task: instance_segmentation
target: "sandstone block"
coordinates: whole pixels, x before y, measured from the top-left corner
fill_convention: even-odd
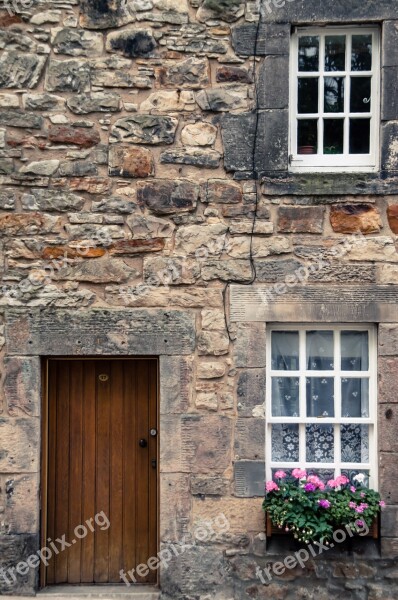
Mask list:
[[[92,207],[93,211],[98,212],[112,213],[123,214],[130,214],[136,210],[137,206],[132,200],[134,199],[135,195],[131,194],[132,198],[125,198],[121,196],[111,196],[98,201],[97,202],[93,202]]]
[[[0,216],[0,231],[4,236],[27,235],[34,235],[57,232],[60,230],[61,223],[59,217],[52,217],[38,213],[33,213],[31,214],[9,214]]]
[[[141,178],[150,176],[154,174],[154,162],[152,153],[149,149],[127,145],[121,145],[117,144],[110,147],[109,154],[109,172],[110,176],[115,176],[137,178]]]
[[[39,474],[12,474],[1,477],[1,486],[4,492],[2,502],[4,511],[2,515],[2,525],[8,534],[26,534],[39,533],[39,529],[40,525],[39,520],[40,511],[39,504]]]
[[[330,222],[334,231],[340,233],[361,233],[365,234],[378,233],[382,227],[382,223],[379,210],[374,206],[366,204],[351,204],[353,205],[332,206],[330,214]]]
[[[134,8],[137,3],[133,0],[129,0],[123,3],[119,3],[107,2],[103,5],[98,4],[97,0],[81,0],[80,23],[81,27],[89,29],[106,29],[120,27],[135,20],[135,12]]]
[[[89,148],[97,145],[100,141],[100,136],[97,130],[78,127],[73,127],[64,125],[54,126],[49,126],[48,135],[49,140],[54,143],[72,144],[84,148]]]
[[[214,379],[218,378],[223,377],[226,371],[225,363],[221,362],[208,362],[200,361],[197,366],[197,377],[200,379]]]
[[[70,98],[67,99],[67,107],[75,114],[87,114],[95,112],[119,112],[121,109],[121,100],[119,94],[108,92],[93,92],[90,94],[76,94]]]
[[[38,188],[39,189],[33,189],[28,193],[22,195],[22,206],[24,210],[41,211],[49,212],[53,211],[60,212],[64,212],[72,210],[82,210],[85,201],[84,198],[73,193],[42,189]]]
[[[387,210],[388,222],[390,227],[393,232],[393,233],[398,234],[398,205],[390,205]]]
[[[10,50],[3,52],[0,58],[0,88],[31,89],[36,87],[44,68],[46,61],[46,56]]]
[[[245,4],[238,0],[223,0],[219,1],[211,0],[205,0],[197,12],[197,19],[201,22],[211,22],[215,19],[219,19],[228,23],[236,21],[242,16],[244,16]]]
[[[57,171],[60,164],[60,160],[48,160],[44,161],[35,161],[21,167],[19,173],[31,175],[47,176],[51,176]]]
[[[394,397],[391,404],[379,404],[378,411],[378,419],[379,431],[381,431],[381,435],[379,437],[379,452],[398,452],[398,439],[396,434],[398,423],[398,407]]]
[[[0,468],[2,473],[34,472],[38,472],[39,468],[40,444],[40,420],[34,417],[28,418],[0,418],[0,430],[3,449],[0,458]]]
[[[393,452],[381,452],[379,455],[379,490],[382,497],[386,502],[388,504],[398,505],[398,489],[393,483],[398,471],[398,454]]]
[[[39,416],[40,412],[40,392],[41,380],[40,365],[37,358],[6,357],[4,363],[5,372],[4,381],[4,395],[9,415],[14,417],[23,416]]]
[[[89,32],[83,29],[71,28],[63,28],[59,27],[52,30],[52,39],[53,51],[57,54],[61,54],[73,56],[78,56],[91,57],[100,55],[103,49],[103,38],[101,34]]]
[[[144,281],[149,282],[159,280],[166,286],[170,285],[193,284],[200,277],[200,267],[196,261],[191,260],[158,256],[160,257],[148,257],[144,259],[144,264],[143,271]]]
[[[191,510],[191,502],[189,494],[189,474],[169,473],[167,474],[162,474],[160,478],[160,492],[164,502],[168,514],[166,519],[160,519],[160,539],[172,542],[179,542],[187,533]]]
[[[250,417],[255,416],[253,413],[258,408],[263,409],[265,402],[266,376],[265,369],[256,369],[247,369],[239,373],[237,388],[238,412],[240,416]]]
[[[221,160],[221,156],[217,151],[211,150],[200,150],[187,148],[187,149],[176,148],[173,150],[168,150],[161,153],[160,158],[160,163],[167,164],[174,164],[191,165],[200,168],[209,168],[214,169],[218,168]]]
[[[196,94],[196,101],[200,108],[205,111],[220,112],[228,112],[233,110],[244,109],[248,108],[247,87],[238,88],[235,86],[230,88],[213,88],[205,90],[202,90]]]
[[[163,356],[160,359],[160,376],[162,379],[162,400],[160,408],[161,414],[180,414],[188,412],[190,408],[192,395],[193,365],[193,361],[192,357],[185,357]]]
[[[195,474],[201,473],[202,474],[208,473],[212,475],[221,474],[229,467],[231,458],[232,419],[228,417],[216,415],[198,415],[184,415],[181,419],[181,437],[182,443],[181,448],[182,464],[184,469],[186,468]]]
[[[167,62],[163,65],[159,67],[155,67],[155,75],[157,87],[165,88],[194,89],[199,89],[206,86],[210,83],[210,76],[208,60],[203,58],[191,57],[185,60],[177,62]]]
[[[178,90],[174,91],[160,91],[152,93],[140,106],[140,111],[150,114],[159,114],[172,112],[191,111],[195,109],[195,101],[193,93],[189,91],[181,91]]]
[[[113,52],[118,53],[127,58],[148,57],[154,56],[154,52],[157,46],[156,41],[152,34],[152,30],[150,29],[130,27],[122,31],[115,31],[108,34],[106,38],[106,50],[109,52]]]
[[[278,255],[288,253],[292,251],[291,241],[287,238],[282,236],[274,236],[269,239],[253,236],[252,253],[253,257],[260,258],[265,258],[271,255]]]
[[[366,259],[367,261],[384,262],[398,262],[398,253],[393,240],[391,237],[383,236],[363,239],[357,244],[353,242],[352,246],[347,248],[346,256],[349,260],[362,261]]]
[[[109,250],[110,254],[119,255],[132,255],[145,253],[152,252],[157,252],[163,250],[165,245],[165,241],[164,238],[151,238],[153,239],[141,240],[125,240],[117,241],[113,243]]]
[[[203,331],[198,335],[197,342],[197,349],[199,355],[211,355],[218,356],[223,355],[228,353],[229,347],[229,339],[227,334],[223,332],[217,331]]]
[[[255,498],[250,499],[246,498],[206,498],[203,500],[194,497],[192,510],[193,514],[193,519],[200,519],[214,521],[217,516],[223,514],[229,526],[229,533],[236,533],[259,532],[264,530],[264,513],[261,507],[261,503]]]
[[[43,125],[43,119],[41,116],[19,110],[0,110],[0,125],[11,127],[23,128],[32,129],[41,129]]]
[[[233,347],[235,367],[251,367],[249,368],[265,367],[266,361],[266,352],[265,323],[237,323],[236,338]]]
[[[57,91],[84,92],[88,92],[90,87],[90,66],[86,61],[82,60],[74,59],[63,61],[52,59],[49,63],[45,85],[45,90],[51,92]]]
[[[167,238],[171,237],[175,228],[174,224],[168,221],[156,217],[137,214],[133,214],[127,218],[127,223],[133,234],[133,238],[139,240],[145,240],[155,238]]]
[[[378,398],[380,403],[385,404],[385,403],[398,402],[398,397],[395,391],[398,387],[398,358],[388,358],[380,355],[378,363],[378,375],[379,379],[378,392]],[[385,344],[385,336],[382,341],[383,346],[380,350],[380,353],[387,350],[388,353],[388,348]],[[398,354],[398,345],[395,347]],[[398,338],[396,343],[398,344]]]
[[[171,308],[180,307],[185,309],[190,308],[201,308],[205,306],[220,306],[222,302],[221,290],[217,289],[190,288],[172,289],[168,289],[164,287],[154,287],[143,284],[136,286],[108,286],[105,290],[105,296],[106,300],[110,305],[134,307],[167,307]]]
[[[94,283],[109,283],[126,281],[128,277],[132,275],[132,271],[122,260],[112,259],[106,257],[89,260],[84,260],[80,263],[62,268],[56,274],[54,278],[56,280],[84,281]]]
[[[215,179],[211,179],[207,181],[206,192],[206,201],[209,203],[236,204],[241,203],[243,200],[242,188],[240,184],[233,182],[226,182],[225,180]]]
[[[224,331],[226,326],[225,319],[224,311],[220,310],[208,310],[206,309],[201,311],[201,315],[202,329],[209,330],[217,330]]]
[[[218,260],[209,260],[204,262],[201,270],[201,274],[204,281],[210,281],[218,279],[223,281],[246,282],[252,281],[254,276],[253,270],[249,260],[232,259],[230,260]]]
[[[184,127],[181,133],[181,140],[184,145],[191,146],[208,146],[212,145],[215,141],[217,134],[217,128],[209,123],[203,122],[199,123],[189,124]]]
[[[221,224],[195,225],[182,226],[177,230],[175,242],[175,249],[179,254],[186,255],[194,255],[198,258],[206,258],[209,256],[219,256],[224,250],[227,227]]]
[[[235,429],[235,454],[241,459],[260,460],[264,460],[265,446],[265,423],[264,418],[254,418],[248,417],[246,418],[238,418]]]
[[[398,356],[398,326],[394,324],[381,324],[379,327],[379,348],[378,348],[380,356]]]
[[[325,211],[325,207],[280,207],[278,210],[278,232],[289,233],[322,233]]]
[[[191,484],[190,486],[192,495],[201,497],[206,496],[224,496],[228,494],[229,481],[219,476],[203,475],[191,475]]]
[[[197,392],[196,395],[195,405],[198,410],[218,411],[218,399],[217,394],[214,390],[210,392]]]

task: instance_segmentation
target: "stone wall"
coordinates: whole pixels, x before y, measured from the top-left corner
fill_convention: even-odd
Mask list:
[[[393,0],[344,4],[298,0],[284,4],[276,0],[260,25],[258,2],[233,0],[39,0],[31,6],[0,4],[0,214],[2,289],[0,303],[7,325],[0,330],[3,353],[0,477],[1,513],[0,563],[7,569],[39,545],[40,357],[46,355],[155,354],[161,357],[161,455],[160,540],[163,547],[182,543],[200,521],[225,513],[231,526],[229,533],[187,549],[160,577],[164,600],[323,599],[343,596],[355,600],[391,600],[396,592],[398,546],[397,433],[398,325],[378,309],[386,297],[390,316],[396,303],[398,279],[398,195],[397,104],[391,101],[398,76],[396,4]],[[261,506],[264,464],[265,317],[254,323],[230,319],[230,284],[274,286],[301,267],[321,258],[327,263],[310,277],[311,293],[326,297],[339,294],[342,285],[355,291],[356,306],[363,306],[362,321],[380,322],[380,486],[388,505],[382,519],[380,545],[356,549],[313,560],[305,567],[277,577],[266,587],[256,575],[256,563],[262,568],[286,555],[266,543]],[[381,173],[367,176],[293,176],[288,173],[287,138],[288,58],[291,23],[312,21],[319,10],[319,22],[383,21],[384,100]],[[338,257],[331,251],[357,232],[367,236],[359,249],[355,245]],[[33,572],[11,587],[12,592],[30,593],[38,583]],[[301,320],[301,300],[296,299],[292,305],[292,320]],[[345,319],[355,323],[354,311]]]

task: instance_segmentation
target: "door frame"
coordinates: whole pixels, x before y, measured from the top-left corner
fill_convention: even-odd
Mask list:
[[[125,356],[121,355],[117,356],[100,356],[96,355],[84,356],[66,356],[45,356],[41,357],[41,379],[42,383],[41,406],[41,444],[40,489],[40,547],[43,548],[47,545],[47,519],[48,497],[48,466],[49,404],[48,388],[49,362],[61,360],[78,361],[102,360],[107,361],[125,361],[156,360],[157,367],[156,426],[158,432],[156,441],[157,447],[157,478],[156,516],[157,520],[156,537],[156,543],[158,553],[160,549],[160,434],[160,363],[159,356]],[[39,588],[42,589],[46,587],[46,566],[40,561],[39,576]],[[159,570],[157,570],[157,586],[159,583]],[[106,583],[94,585],[110,585]],[[119,585],[125,585],[122,581]]]

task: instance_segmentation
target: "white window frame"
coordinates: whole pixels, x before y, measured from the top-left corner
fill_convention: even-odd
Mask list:
[[[267,326],[266,373],[266,468],[267,480],[272,479],[272,470],[277,469],[309,468],[314,470],[327,469],[335,469],[335,476],[340,475],[342,469],[369,471],[369,486],[374,489],[378,488],[377,431],[377,333],[375,325],[358,325],[346,324],[332,325],[327,323],[317,324],[305,323],[307,324],[280,324]],[[306,366],[305,343],[305,332],[314,330],[333,331],[367,331],[369,336],[369,370],[360,372],[352,371],[341,371],[341,352],[339,335],[334,335],[334,370],[327,371],[307,370],[300,367]],[[306,411],[306,378],[315,376],[330,377],[335,378],[335,417],[303,417]],[[355,377],[369,377],[369,418],[347,418],[341,417],[341,394],[340,377]],[[272,392],[271,377],[279,376],[300,377],[300,417],[272,417]],[[339,424],[356,424],[369,425],[369,463],[343,463],[335,457],[341,457],[340,430]],[[335,425],[334,430],[334,437],[335,461],[331,463],[306,462],[305,425],[310,423]],[[271,357],[271,349],[272,331],[299,331],[299,371],[277,370],[272,370]],[[273,424],[289,424],[299,424],[299,462],[277,462],[272,460],[271,430]]]
[[[296,28],[291,39],[290,77],[289,160],[289,171],[296,172],[375,172],[379,170],[380,141],[380,31],[378,27],[310,27]],[[345,71],[325,72],[324,67],[324,36],[348,34],[346,50],[346,64]],[[323,134],[323,117],[330,118],[345,117],[344,132],[344,153],[339,155],[321,154]],[[368,76],[372,77],[371,94],[371,113],[350,113],[350,76]],[[372,35],[372,71],[366,71],[350,72],[350,66],[352,41],[351,34]],[[298,88],[297,81],[298,77],[319,77],[319,83],[318,114],[298,114],[297,106],[298,98]],[[370,154],[363,155],[355,154],[349,154],[349,116],[356,118],[370,118]],[[319,71],[315,73],[298,71],[299,56],[298,51],[299,46],[298,41],[301,35],[310,36],[318,36],[323,39],[320,45],[319,66]],[[324,114],[324,92],[323,87],[324,77],[345,77],[346,81],[344,102],[345,106],[344,113],[330,113]],[[297,154],[297,120],[318,118],[318,153],[309,155]]]

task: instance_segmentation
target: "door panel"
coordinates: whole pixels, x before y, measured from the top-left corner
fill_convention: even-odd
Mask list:
[[[157,429],[157,361],[153,359],[113,360],[52,360],[48,360],[48,420],[47,503],[45,507],[47,516],[47,538],[55,540],[64,536],[72,545],[52,557],[45,574],[46,584],[67,583],[120,583],[120,569],[130,570],[157,554],[157,437],[150,435],[150,429]],[[103,510],[111,525],[100,528],[93,518]],[[150,571],[146,578],[137,578],[137,583],[155,583],[157,571]],[[148,445],[140,446],[139,439],[144,439]],[[75,530],[80,525],[85,525],[87,536],[82,528]]]

